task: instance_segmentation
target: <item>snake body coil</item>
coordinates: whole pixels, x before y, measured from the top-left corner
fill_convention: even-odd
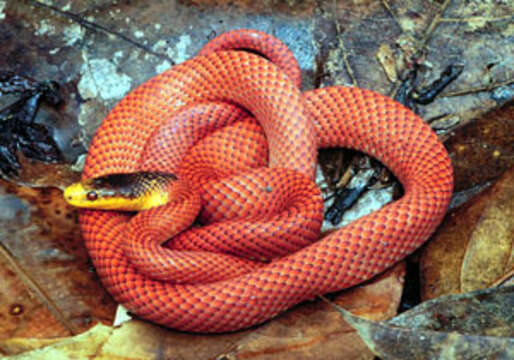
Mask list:
[[[104,120],[92,142],[83,174],[83,180],[112,174],[157,171],[175,173],[180,181],[171,189],[171,203],[132,215],[117,211],[80,210],[80,222],[87,248],[103,284],[116,300],[141,317],[177,329],[199,332],[218,332],[242,329],[265,321],[303,300],[352,286],[370,278],[411,253],[431,235],[444,215],[452,192],[453,180],[449,156],[435,134],[421,119],[406,108],[386,97],[367,90],[350,87],[332,87],[301,93],[299,89],[300,73],[294,57],[282,43],[267,34],[249,30],[238,30],[224,34],[210,42],[199,55],[145,82],[120,101]],[[313,182],[318,147],[334,146],[358,149],[380,160],[397,176],[404,188],[404,197],[319,240],[322,205],[319,191]],[[204,162],[213,169],[207,176],[200,167],[182,164]],[[199,213],[205,227],[187,229]],[[251,49],[267,58],[247,52],[232,49]],[[179,234],[163,246],[171,234]],[[233,244],[232,239],[241,234],[245,234]],[[230,162],[228,171],[220,166]]]

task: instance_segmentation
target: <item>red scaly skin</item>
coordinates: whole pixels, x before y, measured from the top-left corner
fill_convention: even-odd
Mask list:
[[[246,144],[247,139],[263,139],[246,125],[235,125],[248,114],[222,101],[237,104],[255,116],[265,132],[269,150],[269,169],[259,168],[219,181],[206,174],[201,185],[190,184],[191,191],[180,195],[193,204],[199,192],[203,208],[201,217],[207,221],[228,217],[231,226],[210,224],[204,230],[195,228],[182,233],[164,248],[160,247],[168,223],[195,216],[197,209],[176,211],[178,218],[167,219],[168,205],[142,212],[131,219],[129,215],[112,211],[81,210],[80,221],[87,247],[103,284],[116,300],[141,317],[172,328],[198,332],[220,332],[237,330],[261,323],[303,300],[358,284],[381,272],[419,247],[433,232],[444,216],[453,188],[452,170],[447,152],[429,126],[409,110],[385,96],[359,88],[335,87],[299,93],[299,71],[295,60],[283,44],[269,35],[251,30],[239,30],[224,34],[207,45],[200,55],[149,80],[127,95],[107,116],[92,142],[83,175],[88,178],[114,173],[162,169],[176,172],[188,183],[199,171],[180,167],[191,145],[226,123],[239,129],[219,130],[216,142],[199,145],[195,159],[216,159],[219,154],[238,153],[244,148],[263,157],[263,149]],[[401,199],[319,240],[311,238],[318,230],[322,219],[319,191],[312,186],[318,146],[354,148],[370,154],[386,165],[399,179],[406,192]],[[256,248],[255,240],[243,240],[238,249],[229,244],[226,232],[232,229],[234,233],[259,231],[275,234]],[[271,207],[280,209],[277,215],[268,214],[265,222],[254,225],[249,219],[238,217],[239,212],[256,214]],[[150,267],[138,268],[138,251],[145,251],[146,244],[155,250],[146,256],[156,261]],[[273,62],[253,54],[229,48],[256,49]],[[232,133],[245,133],[244,140],[222,138]],[[314,217],[303,223],[302,210]],[[209,269],[208,276],[199,275],[203,268]],[[282,215],[293,215],[290,224]],[[234,165],[231,174],[244,165]],[[259,199],[270,201],[271,205],[261,204]],[[182,272],[182,267],[192,269],[192,273]],[[263,161],[253,160],[253,165],[262,165]],[[270,257],[269,263],[257,260]]]

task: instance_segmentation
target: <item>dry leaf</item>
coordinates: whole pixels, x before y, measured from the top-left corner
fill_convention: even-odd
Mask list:
[[[387,44],[382,44],[379,48],[377,53],[377,57],[388,78],[391,82],[395,82],[399,79],[396,71],[396,65],[394,53],[391,47]]]
[[[431,241],[423,251],[420,262],[422,299],[430,299],[444,294],[470,291],[491,286],[514,274],[513,248],[514,238],[514,168],[509,171],[493,186],[469,202],[448,215]]]
[[[61,191],[56,188],[31,188],[19,186],[0,180],[0,203],[2,207],[0,214],[0,239],[2,250],[0,254],[0,271],[6,273],[8,281],[4,282],[2,289],[2,308],[7,309],[19,303],[21,307],[19,316],[0,317],[0,325],[7,332],[0,332],[2,338],[21,335],[32,336],[60,336],[78,333],[88,329],[94,322],[110,320],[114,314],[115,304],[107,294],[90,268],[89,257],[84,247],[77,221],[75,210],[64,202]],[[20,294],[25,294],[23,301],[18,301]]]
[[[48,340],[20,339],[13,339],[0,343],[0,348],[4,353],[8,353],[12,351],[29,350],[18,355],[9,356],[4,359],[50,359],[54,360],[77,359],[84,359],[85,360],[95,358],[99,353],[113,331],[113,329],[104,325],[98,324],[87,332],[73,337],[62,339],[57,339],[48,346]]]
[[[502,175],[506,170],[514,165],[514,102],[484,115],[457,130],[445,143],[452,160],[455,180],[455,190],[460,191],[484,184],[488,181],[495,179]]]
[[[5,249],[0,245],[0,285],[0,340],[12,337],[39,337],[68,336],[72,334],[48,308],[44,302],[33,293],[33,288],[30,287],[31,279],[14,263],[5,254]],[[0,203],[2,203],[1,196]]]
[[[438,359],[442,360],[463,359],[512,359],[514,355],[514,314],[512,310],[514,303],[514,286],[490,289],[459,295],[451,295],[428,301],[390,320],[377,323],[353,315],[349,311],[339,308],[344,318],[356,328],[368,346],[383,360]]]

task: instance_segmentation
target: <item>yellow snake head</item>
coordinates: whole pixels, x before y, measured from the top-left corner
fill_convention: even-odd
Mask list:
[[[112,174],[71,184],[64,191],[64,198],[70,205],[83,208],[106,210],[139,211],[166,204],[169,200],[168,188],[170,183],[178,181],[176,176],[172,174],[153,172],[137,172],[139,173],[121,174]]]

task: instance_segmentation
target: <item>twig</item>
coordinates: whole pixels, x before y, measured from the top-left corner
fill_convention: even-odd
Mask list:
[[[445,0],[441,7],[435,16],[430,23],[425,32],[425,35],[422,41],[422,45],[426,45],[430,39],[435,29],[437,28],[441,21],[442,16],[450,4],[452,0]]]
[[[342,52],[343,61],[345,69],[347,72],[352,82],[352,85],[357,86],[358,86],[358,83],[352,68],[349,62],[348,57],[347,51],[345,47],[344,42],[340,36],[339,41],[339,46]],[[339,27],[339,25],[336,26]]]
[[[481,92],[488,91],[504,86],[512,84],[514,84],[514,79],[510,79],[503,82],[475,88],[470,89],[466,89],[449,92],[441,94],[440,97],[454,97]]]
[[[123,34],[116,31],[110,29],[102,25],[89,21],[78,15],[70,12],[62,10],[54,6],[42,3],[38,1],[34,0],[29,0],[29,3],[31,3],[35,6],[47,9],[66,17],[76,22],[85,28],[98,32],[100,31],[108,34],[113,35],[146,52],[160,58],[170,61],[173,66],[174,62],[168,55],[161,53],[157,52],[146,46],[134,40]]]
[[[338,21],[336,21],[336,28],[337,34],[340,36],[337,36],[339,44],[339,46],[338,46],[341,50],[343,63],[346,71],[351,80],[353,86],[358,86],[358,83],[352,68],[349,62],[348,58],[348,54],[341,35],[341,29],[340,25]]]
[[[439,19],[439,22],[492,22],[508,20],[512,20],[514,19],[514,15],[504,15],[506,16],[494,17],[487,17],[477,16],[465,18],[443,18]]]
[[[382,4],[386,10],[393,19],[397,25],[401,30],[403,32],[405,31],[401,25],[401,24],[396,14],[392,9],[387,1],[388,0],[382,0]]]

